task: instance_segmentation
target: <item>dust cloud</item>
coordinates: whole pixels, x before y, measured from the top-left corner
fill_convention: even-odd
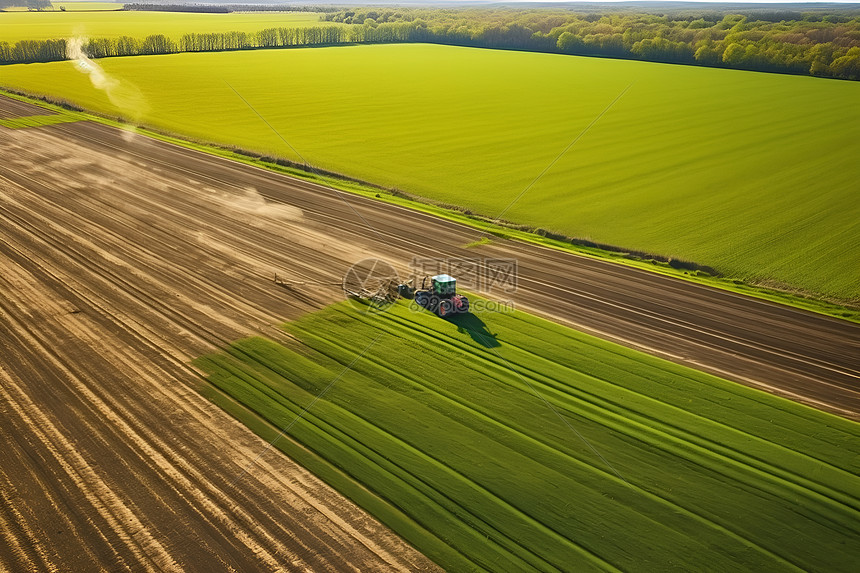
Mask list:
[[[102,67],[91,59],[84,53],[83,48],[86,42],[86,38],[78,36],[67,40],[66,46],[67,58],[74,61],[77,70],[88,75],[93,86],[97,89],[105,92],[111,104],[113,105],[127,117],[135,121],[139,121],[148,113],[149,107],[143,94],[138,88],[129,82],[115,78],[106,73]]]
[[[242,195],[238,195],[210,189],[208,190],[215,195],[215,200],[234,212],[259,217],[265,217],[281,221],[301,221],[303,214],[300,208],[284,204],[269,202],[253,187],[246,187]]]

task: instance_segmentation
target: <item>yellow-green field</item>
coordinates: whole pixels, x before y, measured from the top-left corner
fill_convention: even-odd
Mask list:
[[[227,81],[313,165],[406,190],[493,217],[500,213],[626,89],[630,88],[506,214],[504,218],[606,243],[709,265],[730,276],[779,284],[846,299],[860,299],[860,248],[858,183],[860,176],[860,83],[758,73],[627,61],[424,45],[365,46],[101,59],[105,70],[120,81],[112,101],[69,62],[4,67],[0,85],[65,98],[91,109],[132,118],[175,133],[299,159],[229,87]]]
[[[206,33],[236,31],[253,32],[272,27],[283,27],[333,25],[341,24],[320,22],[320,15],[316,13],[297,12],[289,13],[243,13],[213,14],[125,11],[113,11],[85,12],[73,4],[56,3],[56,6],[65,5],[68,12],[50,12],[18,12],[0,13],[0,42],[5,41],[12,43],[22,40],[41,40],[82,36],[94,38],[116,38],[122,36],[141,38],[154,34],[162,34],[177,41],[185,33]]]

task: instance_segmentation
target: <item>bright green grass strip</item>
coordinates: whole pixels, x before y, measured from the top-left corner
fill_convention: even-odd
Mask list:
[[[764,282],[846,300],[860,298],[856,269],[860,267],[860,230],[856,183],[860,176],[860,124],[860,83],[802,77],[627,61],[423,45],[382,45],[104,59],[105,70],[142,94],[116,106],[69,63],[12,66],[3,70],[5,86],[62,97],[99,112],[124,115],[160,129],[198,139],[299,159],[227,85],[225,79],[313,165],[466,208],[488,216],[498,215],[628,84],[633,86],[506,215],[507,219],[609,244],[710,265],[732,278]]]
[[[337,25],[341,24],[319,22],[320,15],[316,13],[252,13],[208,14],[135,11],[108,11],[88,12],[76,11],[73,4],[57,3],[67,7],[67,12],[20,12],[0,13],[0,41],[14,43],[20,40],[42,40],[73,37],[77,36],[95,38],[115,38],[126,36],[142,39],[153,34],[163,34],[177,41],[186,33],[205,33],[239,31],[250,33],[268,28]]]
[[[463,245],[464,248],[472,248],[481,246],[491,244],[492,240],[487,237],[482,237],[475,241]]]
[[[13,129],[18,129],[43,126],[81,121],[86,119],[76,114],[66,113],[62,114],[43,115],[20,117],[5,119],[0,119],[0,126]]]
[[[197,361],[220,391],[219,403],[228,403],[227,395],[249,407],[256,415],[232,406],[231,412],[257,429],[261,420],[283,429],[334,379],[339,380],[290,431],[287,452],[297,460],[323,469],[320,474],[446,568],[462,570],[474,565],[491,570],[572,570],[616,568],[626,570],[852,570],[858,549],[860,494],[860,427],[855,423],[600,340],[523,313],[485,314],[449,322],[399,304],[383,315],[366,316],[344,303],[286,325],[298,342],[287,346],[257,338],[239,341],[224,353]],[[577,430],[572,432],[533,392],[537,391]],[[376,342],[348,373],[340,374],[375,338]]]

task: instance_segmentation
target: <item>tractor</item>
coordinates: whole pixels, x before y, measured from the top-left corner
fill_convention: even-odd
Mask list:
[[[417,304],[443,318],[453,315],[469,312],[469,302],[467,297],[456,293],[456,279],[446,274],[442,274],[423,278],[422,287],[414,292],[414,299]],[[426,288],[429,277],[430,283],[430,289]]]

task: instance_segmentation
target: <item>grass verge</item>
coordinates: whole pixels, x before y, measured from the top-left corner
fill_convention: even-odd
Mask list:
[[[493,224],[457,206],[440,204],[392,189],[330,173],[310,172],[290,162],[264,157],[254,153],[183,138],[145,127],[132,126],[117,118],[112,118],[86,111],[66,102],[34,97],[22,93],[0,90],[0,94],[63,114],[73,113],[77,117],[136,132],[155,139],[218,156],[387,203],[419,211],[471,227],[497,238],[522,241],[597,259],[606,260],[716,288],[838,318],[860,323],[860,307],[854,301],[824,300],[802,290],[771,288],[737,279],[715,276],[707,272],[673,267],[672,262],[644,254],[631,253],[619,248],[610,249],[590,246],[571,238],[557,237],[544,232],[535,232],[501,221]],[[489,237],[483,236],[465,247],[477,247],[490,241]]]
[[[58,113],[51,115],[41,115],[11,118],[7,119],[0,119],[0,126],[12,129],[18,129],[43,126],[80,121],[86,119],[78,114],[68,113]]]
[[[447,322],[399,303],[381,315],[370,316],[344,302],[285,326],[296,341],[283,345],[259,337],[242,340],[195,363],[209,375],[208,396],[269,441],[288,428],[275,445],[363,507],[445,568],[532,571],[573,570],[854,570],[860,532],[860,425],[789,401],[609,343],[521,312],[468,315]]]

